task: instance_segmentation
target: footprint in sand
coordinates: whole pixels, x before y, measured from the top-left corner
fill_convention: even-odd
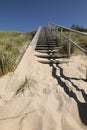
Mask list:
[[[44,87],[43,92],[45,95],[49,95],[51,92],[52,91],[48,88],[45,88]]]

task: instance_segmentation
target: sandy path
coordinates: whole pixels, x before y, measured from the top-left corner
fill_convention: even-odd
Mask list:
[[[21,66],[24,64],[23,62],[21,62],[19,68],[21,69],[17,69],[15,73],[16,74],[20,71],[19,75],[15,76],[11,78],[10,82],[13,82],[9,85],[8,83],[8,89],[6,89],[6,85],[5,85],[5,89],[2,84],[1,84],[3,88],[3,93],[1,94],[0,105],[0,130],[86,130],[87,128],[83,123],[87,124],[87,119],[86,110],[83,110],[87,108],[86,101],[87,93],[86,95],[87,87],[86,89],[87,83],[83,80],[85,77],[85,72],[84,68],[85,64],[86,63],[82,64],[84,60],[82,56],[73,57],[69,60],[70,62],[66,64],[62,64],[58,66],[54,65],[44,64],[38,63],[38,58],[33,55],[37,53],[31,49],[30,49],[31,54],[26,60],[28,61],[25,61],[25,66]],[[37,82],[33,83],[35,88],[32,87],[30,88],[31,92],[26,87],[26,90],[22,93],[15,95],[15,93],[18,88],[18,87],[17,83],[23,79],[25,75],[26,71],[27,73],[26,77],[27,76],[31,77]],[[1,83],[6,80],[3,78],[0,82]],[[77,64],[77,59],[78,61],[79,64]]]

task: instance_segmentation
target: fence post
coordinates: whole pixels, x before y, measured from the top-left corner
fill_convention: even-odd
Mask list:
[[[61,31],[60,36],[60,45],[62,42],[62,36],[61,35],[63,31],[63,28],[61,28],[60,33]]]
[[[70,59],[71,53],[71,42],[69,41],[68,44],[68,56]],[[69,39],[70,41],[71,37],[71,31],[69,31]]]
[[[56,28],[54,28],[54,36],[56,36]]]
[[[86,66],[86,82],[87,80],[87,64]]]

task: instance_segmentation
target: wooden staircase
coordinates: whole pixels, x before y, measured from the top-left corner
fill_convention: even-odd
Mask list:
[[[39,53],[35,54],[36,58],[37,56],[39,60],[38,61],[45,64],[59,64],[63,63],[63,61],[59,61],[60,58],[66,58],[69,56],[66,54],[60,54],[59,52],[61,48],[62,50],[63,46],[60,46],[58,42],[52,33],[47,27],[43,27],[41,30],[41,32],[39,36],[39,37],[35,50],[37,50],[35,51]]]

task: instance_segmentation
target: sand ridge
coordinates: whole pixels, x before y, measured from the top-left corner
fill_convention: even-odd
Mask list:
[[[38,58],[35,56],[36,52],[29,46],[28,50],[27,51],[21,61],[18,67],[12,76],[7,76],[7,78],[4,78],[0,79],[0,111],[0,130],[66,130],[77,130],[77,129],[81,130],[85,130],[87,129],[86,125],[87,123],[86,119],[87,119],[86,111],[87,103],[86,105],[87,95],[87,88],[86,90],[87,82],[83,79],[85,79],[85,65],[86,60],[83,60],[87,57],[81,56],[74,56],[70,58],[68,63],[58,65],[52,64],[53,65],[46,64],[42,64],[38,62]],[[32,77],[35,81],[34,87],[31,87],[31,91],[30,92],[28,88],[25,89],[24,93],[15,94],[19,86],[18,86],[25,77],[25,76],[30,77]]]

